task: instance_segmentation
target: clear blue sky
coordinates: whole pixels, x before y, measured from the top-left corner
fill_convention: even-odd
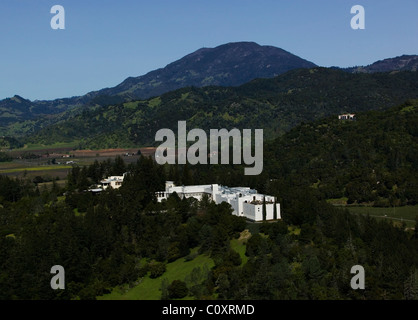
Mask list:
[[[202,47],[214,47],[228,42],[253,41],[263,45],[271,45],[279,47],[322,66],[338,66],[343,67],[369,64],[375,61],[404,54],[418,54],[418,0],[412,0],[242,0],[96,0],[0,0],[0,99],[17,94],[30,99],[51,99],[85,94],[90,91],[115,86],[129,76],[138,76],[166,65]],[[357,4],[364,6],[366,13],[366,30],[351,30],[351,7]],[[49,11],[53,5],[61,5],[65,8],[66,30],[52,30],[49,24],[53,15]]]

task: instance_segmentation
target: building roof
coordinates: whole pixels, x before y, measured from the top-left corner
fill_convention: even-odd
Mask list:
[[[100,183],[109,183],[113,181],[118,181],[123,182],[124,178],[126,174],[125,172],[122,176],[111,176],[106,179],[101,180]]]

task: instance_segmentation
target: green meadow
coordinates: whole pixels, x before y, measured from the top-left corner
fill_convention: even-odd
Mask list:
[[[167,264],[166,272],[158,278],[152,279],[147,275],[140,280],[140,283],[131,288],[127,285],[120,287],[114,288],[111,293],[96,298],[99,300],[160,300],[161,296],[161,284],[164,278],[170,283],[174,280],[180,280],[184,281],[187,276],[196,268],[200,267],[202,270],[206,265],[207,269],[211,269],[214,265],[214,261],[206,254],[200,254],[190,261],[186,261],[186,258],[181,258],[173,262]],[[233,239],[231,242],[231,248],[238,252],[240,255],[242,260],[242,264],[246,263],[248,259],[245,255],[246,246],[245,245],[245,240],[241,239]],[[195,248],[191,254],[196,253],[198,248]],[[185,298],[185,300],[194,298],[189,296]]]
[[[12,173],[21,172],[28,171],[26,172],[35,171],[52,171],[72,168],[72,166],[68,165],[47,165],[43,166],[27,167],[10,168],[4,169],[0,169],[0,174],[5,173]]]
[[[214,264],[213,260],[206,254],[197,255],[192,261],[186,261],[183,257],[173,262],[167,264],[166,272],[161,276],[155,279],[151,279],[148,275],[142,278],[139,284],[130,289],[128,286],[114,288],[111,293],[96,298],[99,300],[160,300],[161,296],[161,290],[160,290],[163,279],[167,279],[170,284],[174,280],[180,280],[184,281],[186,277],[191,273],[193,269],[198,267],[202,268],[206,265],[208,269],[212,268]],[[195,248],[194,252],[198,250]]]
[[[231,249],[232,249],[239,253],[240,256],[242,261],[242,265],[246,264],[248,260],[248,258],[245,254],[246,250],[245,240],[236,239],[232,239],[234,240],[231,240]]]

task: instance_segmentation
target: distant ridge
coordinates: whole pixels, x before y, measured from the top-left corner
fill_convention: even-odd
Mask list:
[[[79,148],[99,149],[104,148],[118,148],[159,145],[155,141],[155,133],[162,128],[167,128],[177,132],[178,121],[186,120],[188,128],[199,128],[208,132],[212,128],[259,128],[264,130],[264,140],[274,139],[300,123],[346,112],[356,113],[363,111],[384,109],[401,103],[409,98],[418,99],[418,72],[406,72],[358,74],[318,67],[317,68],[293,70],[272,79],[257,79],[236,87],[227,87],[213,86],[201,88],[189,87],[171,91],[160,96],[147,99],[99,107],[42,129],[26,137],[26,142],[48,145],[58,142],[69,143],[77,142]]]
[[[361,66],[342,69],[352,73],[368,73],[381,72],[404,71],[418,71],[418,55],[403,55],[397,57],[380,60],[374,63],[367,66]]]

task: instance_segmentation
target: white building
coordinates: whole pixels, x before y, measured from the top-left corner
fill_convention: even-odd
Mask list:
[[[281,219],[280,210],[280,203],[276,203],[275,197],[257,193],[256,190],[245,187],[237,187],[231,188],[217,184],[205,185],[183,186],[177,186],[171,181],[167,181],[165,191],[157,192],[156,194],[158,202],[168,198],[172,193],[176,192],[181,199],[192,197],[201,200],[203,195],[205,194],[216,203],[227,202],[233,207],[233,214],[244,217],[253,221],[263,221],[263,204],[264,198],[266,203],[266,220],[274,220],[274,205],[276,205],[277,219]]]
[[[349,114],[344,114],[338,115],[338,119],[341,120],[355,120],[355,114],[353,114],[347,113]]]
[[[120,188],[122,184],[126,173],[125,173],[121,176],[111,176],[106,179],[100,181],[101,187],[104,191],[105,190],[109,187],[111,187],[114,189]]]

